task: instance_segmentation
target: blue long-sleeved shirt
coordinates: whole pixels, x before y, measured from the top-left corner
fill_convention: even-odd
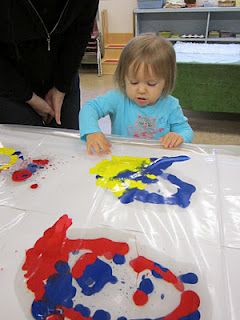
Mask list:
[[[172,96],[169,96],[159,99],[155,104],[143,107],[139,106],[118,90],[112,90],[104,94],[86,102],[81,109],[79,116],[80,130],[80,135],[82,140],[86,140],[86,135],[101,131],[97,120],[109,114],[112,126],[112,134],[119,135],[125,137],[130,137],[146,139],[158,139],[170,132],[175,132],[182,136],[185,142],[191,142],[193,137],[193,132],[185,116],[184,116],[178,100]]]

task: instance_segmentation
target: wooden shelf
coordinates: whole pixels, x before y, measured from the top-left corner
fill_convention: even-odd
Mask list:
[[[209,31],[215,30],[220,32],[225,31],[232,33],[240,33],[240,7],[196,7],[194,8],[183,8],[175,9],[171,8],[151,9],[134,9],[134,27],[135,35],[148,32],[153,32],[158,33],[161,31],[170,31],[173,35],[174,33],[185,34],[200,34],[204,35],[204,38],[169,38],[170,41],[174,41],[208,42],[217,42],[221,43],[225,42],[227,43],[231,42],[236,43],[240,42],[240,38],[230,37],[214,38],[208,37]]]

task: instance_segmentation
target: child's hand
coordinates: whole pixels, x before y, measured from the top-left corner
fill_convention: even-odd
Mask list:
[[[99,155],[107,154],[111,152],[110,147],[111,149],[111,143],[110,143],[102,132],[95,132],[97,133],[88,134],[86,139],[87,143],[87,153],[91,155],[95,153]]]
[[[161,142],[164,148],[171,148],[179,146],[180,144],[184,142],[184,139],[178,134],[174,132],[170,132],[164,136],[161,139],[160,137],[160,142]]]

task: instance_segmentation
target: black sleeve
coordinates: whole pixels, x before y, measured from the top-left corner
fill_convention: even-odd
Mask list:
[[[77,72],[80,66],[81,61],[83,56],[93,28],[94,21],[98,7],[99,0],[94,0],[89,3],[82,8],[83,11],[71,26],[67,30],[64,35],[64,41],[60,53],[58,64],[55,71],[54,84],[59,91],[68,93],[71,83],[73,77]]]
[[[12,64],[11,61],[6,58],[5,57],[0,55],[0,96],[6,97],[17,101],[24,101],[24,102],[32,98],[32,91],[29,84],[17,71]]]

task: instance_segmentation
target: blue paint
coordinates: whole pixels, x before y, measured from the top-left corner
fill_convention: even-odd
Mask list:
[[[163,301],[165,297],[165,295],[164,294],[160,294],[162,295],[160,296]]]
[[[110,320],[111,318],[110,314],[107,312],[103,310],[97,310],[94,314],[92,318],[94,320]]]
[[[48,304],[53,306],[62,305],[67,308],[71,308],[73,306],[73,302],[72,300],[74,297],[76,293],[76,289],[72,284],[72,276],[70,272],[69,271],[69,267],[67,263],[65,262],[60,261],[56,263],[55,267],[58,273],[55,274],[49,277],[45,286],[45,293],[43,299],[44,300],[48,302]]]
[[[199,320],[201,317],[201,315],[199,311],[197,309],[197,311],[187,316],[183,317],[182,317],[178,320]]]
[[[47,301],[43,301],[41,300],[39,301],[34,301],[32,304],[31,311],[34,318],[34,319],[39,320],[45,320],[47,316],[57,313],[55,311],[55,307],[49,305]]]
[[[183,156],[169,157],[155,158],[150,158],[152,162],[150,165],[148,165],[143,171],[145,175],[146,173],[158,175],[158,172],[160,169],[165,170],[175,162],[179,162],[186,161],[190,159],[188,156],[182,155]]]
[[[158,267],[164,272],[168,272],[169,270],[169,269],[165,267],[160,264],[155,262],[154,265]]]
[[[55,268],[58,273],[55,274],[49,277],[45,286],[45,294],[42,300],[32,302],[32,309],[31,309],[34,319],[39,320],[45,320],[48,316],[56,314],[60,314],[60,311],[56,309],[57,305],[62,305],[66,307],[72,307],[73,304],[72,299],[76,293],[76,289],[72,285],[72,277],[69,271],[69,265],[65,262],[60,261],[56,263]]]
[[[81,304],[77,304],[74,308],[75,311],[79,312],[82,316],[86,317],[90,317],[90,309],[87,307]]]
[[[90,296],[100,291],[107,283],[111,283],[114,284],[117,282],[117,278],[113,276],[112,275],[112,270],[110,266],[106,263],[99,259],[95,259],[97,260],[92,264],[87,266],[82,276],[81,277],[76,279],[79,285],[82,289],[82,293],[87,296]]]
[[[118,320],[129,320],[125,317],[120,317],[118,318],[116,319]]]
[[[70,271],[70,267],[69,267],[68,263],[60,261],[59,261],[55,264],[55,268],[57,272],[62,274],[66,274]]]
[[[198,283],[198,278],[196,274],[192,273],[186,273],[188,274],[184,274],[180,276],[179,275],[179,279],[184,283],[190,284],[194,284]]]
[[[119,197],[120,201],[125,204],[131,203],[135,200],[142,201],[140,202],[159,204],[177,205],[185,209],[190,203],[191,194],[196,191],[196,187],[183,181],[171,174],[164,173],[163,170],[167,169],[170,166],[175,162],[180,162],[185,161],[191,159],[187,156],[182,155],[182,156],[173,157],[149,158],[152,162],[151,164],[142,168],[137,172],[135,172],[128,170],[121,172],[116,176],[112,179],[118,179],[123,181],[126,179],[137,181],[141,181],[146,184],[152,184],[158,182],[158,178],[151,179],[145,175],[149,174],[161,177],[162,179],[167,180],[173,184],[179,187],[177,192],[168,197],[165,197],[160,194],[155,192],[151,193],[145,190],[141,190],[137,188],[130,189],[126,189],[123,195]],[[96,179],[103,178],[99,175],[96,175]]]
[[[190,199],[192,194],[196,189],[194,186],[183,181],[171,174],[167,174],[162,171],[172,165],[172,163],[176,162],[189,160],[189,157],[185,156],[179,156],[177,157],[164,157],[160,159],[156,158],[151,158],[152,163],[138,172],[126,171],[122,172],[115,177],[117,179],[124,179],[128,178],[136,181],[140,180],[144,183],[152,184],[158,181],[158,179],[151,179],[145,176],[148,174],[152,174],[160,177],[166,180],[179,187],[177,192],[168,197],[165,197],[160,194],[155,192],[151,193],[145,190],[141,190],[137,188],[130,189],[126,189],[125,193],[119,198],[122,203],[130,203],[136,200],[148,203],[178,205],[183,208],[186,208],[190,203]]]
[[[130,203],[134,201],[134,200],[138,200],[147,203],[161,204],[178,205],[183,208],[187,207],[190,203],[190,200],[192,193],[197,189],[192,185],[184,182],[172,175],[168,175],[168,180],[174,184],[179,186],[180,188],[176,193],[168,197],[165,197],[155,192],[151,193],[145,190],[141,190],[136,188],[130,189],[126,189],[126,192],[120,197],[119,198],[122,203]]]
[[[167,178],[172,184],[179,186],[180,189],[173,195],[171,196],[175,198],[175,203],[179,205],[179,206],[183,208],[187,207],[190,203],[190,198],[193,192],[197,191],[196,190],[195,186],[192,185],[185,182],[184,182],[175,176],[171,174],[169,174]]]
[[[124,255],[116,254],[113,258],[114,263],[120,265],[124,264],[126,261],[126,259]]]
[[[33,163],[29,163],[27,166],[27,168],[31,173],[35,173],[39,167],[37,167],[39,166]]]
[[[24,160],[24,158],[21,151],[16,151],[11,155],[17,155],[19,159]]]
[[[154,288],[152,281],[150,279],[143,277],[143,278],[140,284],[138,289],[142,291],[146,294],[148,295],[153,292]]]
[[[164,267],[160,264],[156,263],[154,263],[154,265],[160,268],[163,272],[168,272],[166,271],[170,270]],[[157,272],[153,270],[152,269],[152,274],[155,278],[162,279],[162,276]]]

